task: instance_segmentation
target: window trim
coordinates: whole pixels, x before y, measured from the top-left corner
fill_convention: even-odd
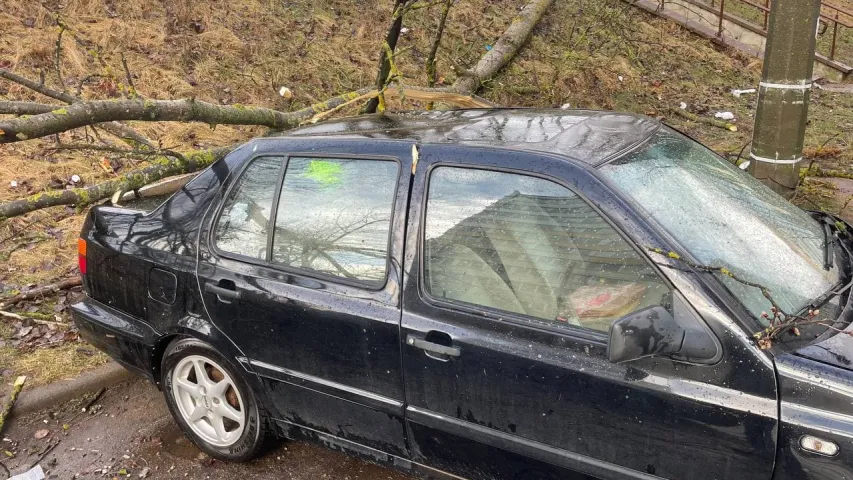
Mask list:
[[[214,256],[263,267],[286,273],[361,289],[372,292],[379,292],[386,288],[393,263],[391,258],[394,226],[398,218],[396,214],[400,185],[400,175],[403,170],[403,162],[399,157],[390,155],[373,155],[298,151],[290,153],[265,152],[253,155],[247,159],[228,186],[218,205],[208,232],[208,245]],[[281,192],[291,158],[310,158],[394,162],[397,166],[386,247],[385,277],[379,282],[367,282],[330,275],[315,271],[283,265],[272,261],[272,246]],[[260,158],[277,157],[283,159],[275,189],[266,244],[267,249],[265,258],[258,258],[225,251],[218,248],[215,241],[216,230],[226,203],[233,190],[251,164]]]
[[[542,179],[557,184],[577,196],[607,222],[652,270],[673,295],[678,290],[632,239],[602,211],[585,196],[560,178],[536,172],[488,165],[440,161],[430,165],[425,174],[426,175],[422,201],[420,208],[420,226],[418,234],[418,293],[423,302],[435,308],[460,312],[493,321],[507,322],[521,327],[538,329],[604,345],[608,342],[609,332],[568,324],[562,325],[529,315],[501,310],[489,306],[439,298],[432,295],[427,291],[425,283],[425,243],[426,225],[430,186],[434,170],[441,167],[459,168],[513,174]]]

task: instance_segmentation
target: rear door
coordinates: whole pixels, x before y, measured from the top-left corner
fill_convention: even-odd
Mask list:
[[[235,179],[230,180],[220,206],[211,210],[205,222],[198,273],[205,305],[216,327],[222,330],[242,351],[242,363],[262,377],[277,419],[290,426],[290,434],[306,433],[333,444],[366,447],[373,456],[388,454],[405,457],[402,378],[399,335],[401,262],[405,213],[411,169],[411,145],[393,142],[373,143],[374,149],[364,142],[281,139],[260,143],[260,147]]]
[[[664,245],[663,240],[646,231],[590,173],[563,160],[518,153],[426,146],[422,150],[411,201],[402,328],[407,426],[414,461],[470,478],[654,478],[687,479],[770,478],[775,458],[776,396],[773,368],[731,337],[721,338],[722,361],[714,365],[692,365],[663,358],[651,358],[625,364],[611,364],[606,357],[606,331],[613,320],[645,307],[661,305],[682,321],[702,321],[662,272],[607,219],[608,211],[647,245]]]

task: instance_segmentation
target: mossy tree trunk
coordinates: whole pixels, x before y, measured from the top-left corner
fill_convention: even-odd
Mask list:
[[[162,157],[156,157],[151,165],[142,169],[121,175],[112,180],[87,187],[37,193],[24,198],[0,204],[0,219],[16,216],[47,207],[63,205],[72,205],[83,206],[99,200],[111,197],[117,191],[129,192],[165,177],[197,171],[205,168],[229,153],[234,147],[221,147],[216,149],[195,151],[183,154],[183,158],[177,159]]]
[[[169,100],[150,100],[134,99],[91,101],[81,102],[29,117],[0,120],[0,143],[9,143],[44,137],[80,127],[111,121],[140,120],[145,121],[195,121],[209,124],[258,125],[281,129],[295,126],[316,114],[330,109],[366,93],[370,89],[366,89],[338,96],[310,107],[292,112],[285,112],[259,107],[246,107],[238,105],[217,105],[193,99]]]
[[[392,24],[387,31],[384,43],[380,49],[380,58],[378,71],[376,81],[376,90],[382,92],[388,80],[388,76],[391,70],[391,58],[389,58],[389,53],[393,54],[396,48],[400,33],[402,28],[404,13],[403,9],[410,0],[395,0],[392,20]],[[362,113],[370,114],[376,112],[380,102],[380,98],[376,97],[369,100],[362,109]],[[385,48],[386,43],[388,48]]]

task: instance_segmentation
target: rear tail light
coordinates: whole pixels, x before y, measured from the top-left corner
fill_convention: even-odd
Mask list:
[[[86,256],[87,250],[87,245],[84,239],[80,238],[78,241],[78,264],[81,275],[86,275],[87,271],[87,260]]]

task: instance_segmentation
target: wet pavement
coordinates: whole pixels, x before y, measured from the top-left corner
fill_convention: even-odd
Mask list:
[[[187,440],[172,419],[161,393],[150,383],[140,380],[133,380],[107,390],[94,402],[92,396],[81,398],[46,412],[11,419],[5,428],[0,441],[0,461],[14,476],[40,463],[48,479],[94,478],[211,479],[277,479],[410,480],[414,477],[306,442],[277,442],[260,458],[244,464],[225,463],[206,456]],[[0,479],[6,479],[6,472],[0,466]],[[92,403],[85,413],[81,410]]]

